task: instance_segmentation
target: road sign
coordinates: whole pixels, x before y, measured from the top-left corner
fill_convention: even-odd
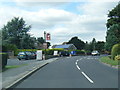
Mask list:
[[[51,38],[50,37],[50,33],[47,33],[46,38],[46,40],[50,40]]]

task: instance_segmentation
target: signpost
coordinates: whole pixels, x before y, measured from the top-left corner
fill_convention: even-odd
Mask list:
[[[45,50],[43,57],[43,59],[46,59],[46,49],[48,48],[46,40],[50,40],[51,38],[50,37],[50,33],[46,33],[44,30],[44,37],[45,43],[43,43],[43,47]]]

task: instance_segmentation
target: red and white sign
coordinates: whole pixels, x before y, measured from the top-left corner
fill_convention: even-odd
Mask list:
[[[50,35],[50,33],[47,33],[46,36],[46,40],[51,40]]]

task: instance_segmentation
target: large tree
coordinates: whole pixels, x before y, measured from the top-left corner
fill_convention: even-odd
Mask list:
[[[84,49],[85,45],[85,43],[79,39],[77,38],[79,37],[74,37],[72,38],[70,39],[72,40],[68,40],[70,41],[66,44],[74,44],[75,45],[77,49],[82,50],[80,49]]]
[[[15,17],[10,21],[6,23],[8,24],[4,25],[5,26],[1,29],[2,31],[2,38],[3,44],[13,44],[17,46],[17,48],[23,48],[21,46],[21,42],[23,38],[23,36],[27,35],[25,36],[29,35],[26,33],[30,30],[31,26],[26,24],[24,20],[22,19],[24,18]],[[28,42],[27,44],[29,44]]]
[[[107,29],[107,33],[105,46],[106,50],[111,51],[111,50],[113,46],[114,45],[120,42],[120,3],[118,3],[118,5],[110,11],[109,12],[108,16],[109,18],[107,21],[107,25],[106,23]]]

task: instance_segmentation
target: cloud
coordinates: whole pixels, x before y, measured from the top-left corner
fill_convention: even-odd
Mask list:
[[[0,21],[3,21],[1,22],[0,23],[0,27],[1,29],[3,25],[9,21],[14,17],[23,17],[23,18],[26,22],[28,25],[32,25],[32,28],[30,32],[29,33],[37,37],[42,37],[43,35],[43,31],[46,31],[51,33],[51,38],[52,38],[51,42],[54,44],[59,43],[61,43],[65,41],[68,41],[71,37],[76,36],[85,41],[89,41],[92,40],[93,37],[97,39],[98,40],[105,40],[106,27],[105,24],[107,20],[107,16],[108,10],[110,10],[115,6],[117,5],[117,2],[112,3],[108,2],[91,2],[91,1],[83,3],[82,5],[76,6],[76,10],[77,10],[80,12],[82,12],[82,14],[77,14],[71,11],[67,11],[63,9],[58,8],[58,7],[62,7],[62,3],[55,2],[53,3],[35,3],[37,2],[32,3],[27,3],[22,0],[17,0],[16,3],[17,3],[16,7],[8,6],[0,6],[0,14],[1,16]],[[34,9],[30,10],[30,4],[32,4],[33,7],[34,5]],[[27,4],[26,8],[18,5],[22,4],[24,6]],[[37,7],[41,4],[44,4],[43,7]],[[49,7],[45,8],[44,5],[49,5]],[[33,0],[30,1],[33,2]],[[38,5],[38,6],[35,5],[39,4]],[[68,8],[70,7],[65,7]],[[57,5],[57,9],[56,7]]]

